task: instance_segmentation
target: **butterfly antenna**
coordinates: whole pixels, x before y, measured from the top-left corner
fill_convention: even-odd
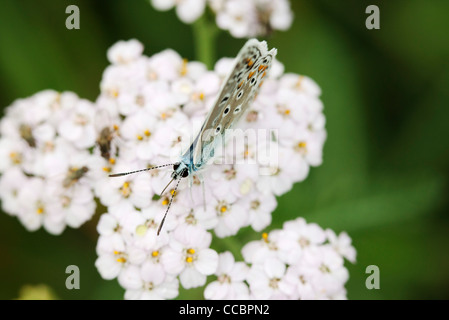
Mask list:
[[[162,196],[163,195],[165,191],[168,187],[175,179],[176,178],[172,178],[170,181],[162,191],[160,194],[161,198]]]
[[[175,164],[167,164],[163,165],[157,166],[154,167],[137,170],[135,171],[127,172],[112,174],[109,175],[109,177],[118,177],[123,176],[140,172],[156,169],[168,166],[172,166]]]
[[[180,181],[181,181],[181,179],[180,177],[177,181],[176,185],[169,202],[168,205],[167,209],[161,222],[158,229],[157,234],[158,235],[159,235],[166,218],[167,214],[169,210],[174,197],[176,194],[177,189]],[[174,180],[172,178],[172,180],[169,184]]]

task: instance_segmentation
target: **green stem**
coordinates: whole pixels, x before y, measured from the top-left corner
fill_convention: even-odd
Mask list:
[[[216,52],[215,41],[219,31],[215,24],[211,22],[205,13],[199,19],[192,24],[194,36],[195,52],[196,60],[203,62],[207,67],[208,69],[212,69],[215,63],[216,59]]]

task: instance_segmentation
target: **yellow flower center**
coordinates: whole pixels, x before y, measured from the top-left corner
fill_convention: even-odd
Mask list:
[[[301,237],[300,238],[298,241],[301,247],[304,248],[310,245],[310,241],[307,238]]]
[[[193,93],[191,97],[192,100],[194,101],[199,100],[203,101],[205,97],[205,94],[202,92],[198,93]]]
[[[231,279],[229,275],[225,274],[221,274],[221,275],[217,277],[219,278],[217,280],[221,283],[231,283]]]
[[[297,90],[301,90],[302,83],[304,78],[304,76],[300,75],[302,76],[299,76],[298,80],[295,85],[295,87]]]
[[[116,260],[117,262],[121,263],[125,263],[127,260],[123,252],[117,251],[116,250],[112,253],[114,253],[114,255],[118,256]]]
[[[277,105],[277,109],[278,113],[282,115],[283,116],[289,116],[291,112],[291,109],[288,108],[288,106],[282,104],[278,104],[280,105]]]
[[[274,289],[277,289],[278,287],[278,282],[281,280],[277,278],[274,278],[269,281],[269,286]]]
[[[20,164],[22,160],[22,158],[20,154],[15,152],[11,152],[10,155],[9,154],[11,160],[13,164]]]
[[[125,198],[129,197],[131,193],[130,183],[128,182],[124,182],[121,188],[120,189],[120,190],[122,194]]]
[[[188,61],[187,59],[183,59],[183,60],[180,72],[181,76],[185,76],[187,73],[188,69],[187,67]]]
[[[303,154],[307,153],[307,143],[305,141],[301,141],[293,148],[298,152]]]
[[[110,90],[110,94],[113,98],[117,98],[119,95],[119,91],[115,89],[111,89],[113,90]]]
[[[268,233],[262,233],[262,238],[267,244],[269,242],[268,237]]]
[[[195,249],[191,248],[190,248],[186,250],[187,255],[185,260],[186,260],[187,263],[192,263],[195,259],[195,258],[194,254],[196,253]]]
[[[136,104],[140,106],[144,106],[145,102],[145,100],[143,96],[142,95],[138,95],[135,100]]]
[[[322,265],[319,267],[319,270],[323,273],[330,273],[330,268],[324,264],[320,264]]]
[[[260,205],[260,201],[256,200],[255,200],[251,202],[251,209],[257,210],[258,209]]]

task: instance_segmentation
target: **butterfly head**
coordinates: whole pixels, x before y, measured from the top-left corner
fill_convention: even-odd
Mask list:
[[[187,165],[182,162],[178,162],[180,163],[175,163],[173,166],[173,171],[171,177],[175,179],[176,180],[181,178],[185,178],[189,176],[189,169]]]

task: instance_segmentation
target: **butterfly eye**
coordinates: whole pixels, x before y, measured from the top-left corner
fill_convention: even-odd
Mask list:
[[[187,169],[184,169],[181,174],[182,179],[183,178],[186,178],[189,174]]]
[[[180,164],[178,163],[176,164],[174,164],[173,169],[175,171],[179,168]]]

